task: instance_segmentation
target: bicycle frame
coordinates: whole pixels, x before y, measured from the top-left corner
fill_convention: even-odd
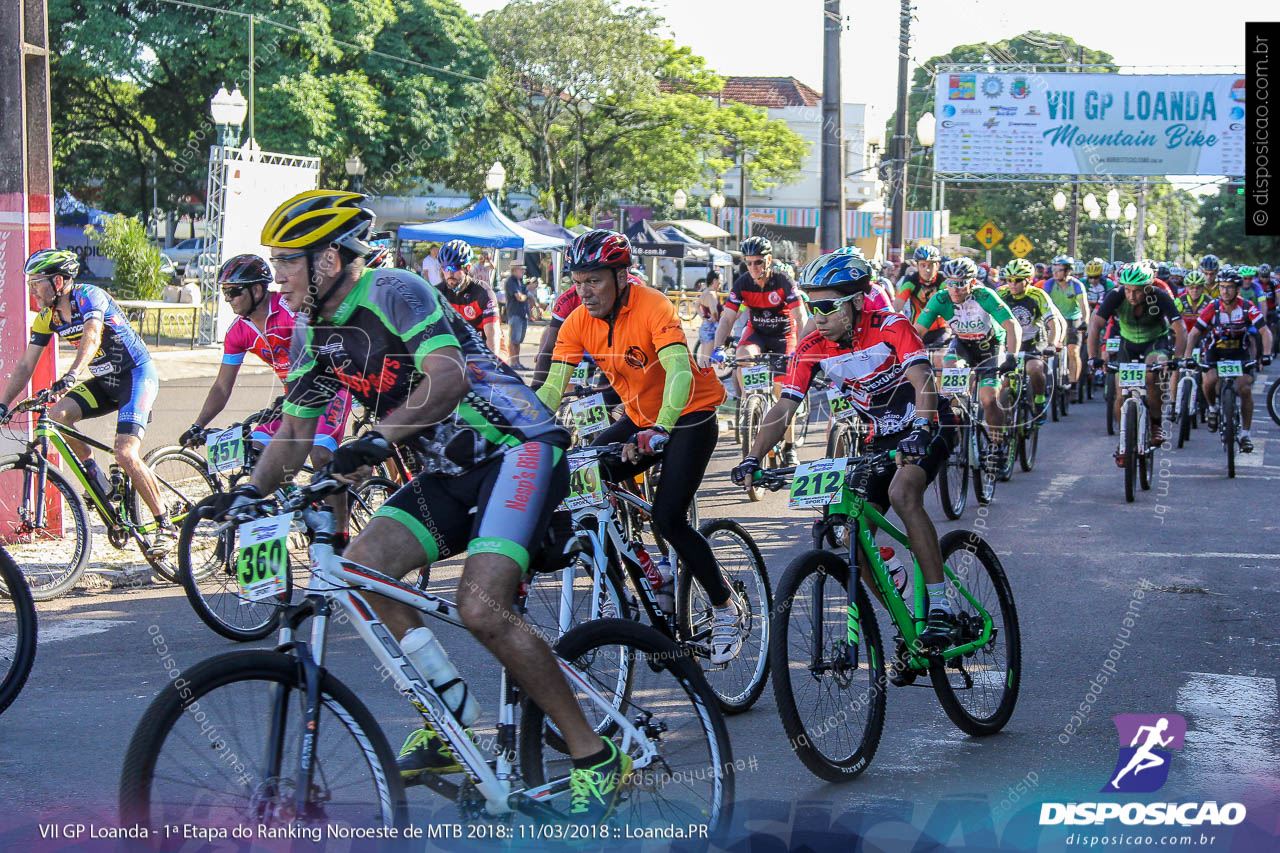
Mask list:
[[[539,801],[568,789],[568,777],[530,789],[514,790],[515,721],[518,690],[509,681],[505,667],[499,675],[502,699],[498,717],[499,754],[493,767],[426,678],[419,672],[369,604],[363,593],[384,596],[452,625],[463,628],[454,603],[336,555],[332,543],[334,524],[331,508],[308,507],[300,512],[306,525],[315,535],[309,549],[312,576],[303,603],[292,607],[280,634],[279,651],[295,650],[302,664],[307,683],[306,731],[317,732],[319,708],[319,673],[324,661],[326,633],[332,602],[336,602],[385,671],[396,674],[396,685],[450,747],[485,800],[487,813],[496,816],[519,810],[541,814],[545,806]],[[632,766],[644,768],[658,758],[654,744],[590,684],[569,662],[556,658],[567,681],[580,689],[620,728],[623,751],[635,744],[642,752]],[[304,740],[299,762],[297,806],[301,815],[312,786],[314,734]],[[267,760],[277,763],[283,758],[283,696],[277,696]],[[297,625],[309,615],[313,617],[310,645],[293,637]],[[443,780],[427,780],[430,785],[448,796],[456,794],[459,787]]]
[[[815,547],[819,547],[833,516],[847,516],[847,523],[856,524],[856,535],[849,540],[848,555],[851,577],[848,587],[847,616],[847,636],[851,666],[855,664],[858,644],[857,625],[859,614],[856,601],[857,577],[860,571],[857,556],[859,552],[866,558],[876,587],[894,624],[902,635],[908,650],[909,663],[913,668],[926,669],[929,657],[911,651],[927,620],[923,614],[925,603],[925,584],[921,568],[910,548],[909,538],[864,498],[849,487],[847,477],[840,500],[826,507],[827,516],[815,526]],[[873,528],[885,532],[912,555],[914,584],[912,611],[908,611],[906,604],[893,582],[876,546]],[[983,622],[982,634],[974,641],[950,648],[939,654],[944,661],[975,651],[990,642],[994,620],[958,579],[953,570],[943,562],[944,575],[981,615]],[[821,636],[823,626],[821,596],[815,596],[812,624],[818,636],[812,646],[816,657],[824,646]],[[810,662],[816,667],[819,660]]]

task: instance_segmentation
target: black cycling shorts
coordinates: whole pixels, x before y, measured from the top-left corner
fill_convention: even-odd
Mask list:
[[[563,451],[547,443],[530,441],[511,449],[455,478],[423,472],[402,488],[377,510],[375,516],[394,520],[412,532],[424,549],[426,565],[463,553],[498,553],[509,557],[525,572],[542,545],[552,513],[569,491],[568,465]]]
[[[955,430],[948,427],[954,425],[943,421],[943,427],[934,437],[927,454],[914,463],[926,472],[926,486],[933,482],[951,452]],[[871,476],[866,487],[867,499],[882,510],[890,506],[889,488],[898,470],[895,466],[880,474]],[[892,435],[874,439],[871,443],[871,452],[897,449],[898,444],[908,433],[904,431]]]
[[[739,347],[750,345],[756,346],[764,353],[785,355],[788,351],[789,335],[776,336],[764,335],[753,329],[748,328],[745,335],[738,342]]]
[[[1250,353],[1242,347],[1234,348],[1212,346],[1205,349],[1205,364],[1212,369],[1220,361],[1239,361],[1243,364],[1249,361],[1252,357]],[[1257,371],[1257,365],[1246,367],[1243,371],[1245,375],[1254,376]]]
[[[1148,355],[1154,352],[1162,352],[1167,355],[1172,354],[1173,342],[1168,334],[1144,343],[1137,343],[1121,337],[1119,349],[1110,359],[1112,364],[1145,362]]]
[[[944,326],[939,328],[926,331],[922,337],[922,341],[927,349],[935,349],[940,348],[948,344],[951,338],[951,332],[949,327]]]
[[[148,361],[126,372],[109,374],[91,379],[74,387],[68,394],[75,399],[84,419],[90,419],[118,411],[116,434],[121,435],[132,435],[142,438],[151,419],[152,411],[158,390],[158,377],[154,363]]]

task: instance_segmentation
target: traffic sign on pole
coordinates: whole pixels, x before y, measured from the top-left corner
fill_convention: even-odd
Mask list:
[[[1021,258],[1026,256],[1035,247],[1024,234],[1019,234],[1009,245],[1009,249],[1015,257]]]
[[[1001,241],[1003,234],[993,222],[989,221],[979,228],[976,234],[979,243],[989,250],[991,249]]]

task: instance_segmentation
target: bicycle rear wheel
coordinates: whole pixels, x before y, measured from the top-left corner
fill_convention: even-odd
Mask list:
[[[785,570],[778,591],[770,648],[770,660],[777,708],[790,744],[803,764],[818,777],[831,782],[849,781],[865,770],[877,750],[884,724],[886,680],[883,650],[878,625],[867,594],[842,556],[817,549],[798,556]],[[856,583],[856,613],[849,612],[848,583]]]
[[[1196,393],[1195,380],[1190,377],[1185,377],[1179,381],[1178,398],[1178,435],[1177,446],[1180,450],[1189,438],[1191,429],[1196,415],[1194,410]]]
[[[709,686],[718,698],[722,712],[731,715],[747,711],[761,695],[768,678],[768,654],[772,592],[764,559],[750,534],[738,522],[728,519],[714,519],[703,524],[698,530],[711,547],[715,562],[734,594],[743,602],[747,614],[741,650],[733,660],[723,665],[712,665],[708,658],[713,615],[712,604],[701,584],[695,584],[693,573],[686,564],[681,563],[676,592],[676,622],[681,638],[698,648],[698,658]]]
[[[269,650],[235,651],[203,661],[185,672],[181,690],[171,681],[156,696],[135,729],[124,760],[119,795],[121,825],[140,825],[161,833],[165,825],[195,824],[208,828],[259,824],[271,826],[342,824],[358,828],[402,827],[407,819],[404,789],[392,751],[375,719],[351,690],[326,671],[320,678],[318,732],[305,730],[306,686],[300,676],[301,668],[296,658]],[[314,749],[314,769],[304,814],[297,813],[298,757],[305,741]]]
[[[576,676],[610,700],[618,677],[616,662],[629,657],[642,658],[648,665],[636,667],[636,686],[617,710],[629,720],[640,721],[640,728],[652,738],[659,754],[650,764],[634,765],[611,820],[619,826],[640,827],[704,824],[714,840],[729,828],[733,803],[734,768],[727,730],[714,695],[687,651],[651,628],[629,620],[607,619],[583,624],[559,639],[555,653],[574,668]],[[527,698],[522,709],[518,740],[521,769],[527,786],[535,787],[559,780],[541,802],[567,816],[570,803],[569,774],[573,764],[542,709]],[[589,720],[604,713],[571,678],[570,687]],[[619,646],[630,650],[620,655]]]
[[[204,460],[190,451],[177,447],[167,447],[147,455],[143,461],[153,470],[157,482],[159,503],[174,524],[180,528],[191,510],[206,498],[221,491],[221,487],[214,475],[210,474]],[[128,494],[130,516],[134,522],[145,527],[154,526],[154,516],[139,494],[135,484],[131,484]],[[157,574],[169,581],[176,581],[177,571],[173,561],[168,558],[148,559]]]
[[[1274,422],[1280,425],[1280,377],[1270,383],[1265,392],[1267,410]]]
[[[749,455],[753,444],[763,422],[765,413],[764,398],[759,394],[750,394],[747,399],[744,408],[745,413],[741,432],[743,456]],[[749,484],[746,490],[749,499],[753,502],[759,501],[762,495],[762,488]]]
[[[951,600],[957,623],[957,645],[976,641],[983,631],[983,619],[977,607],[956,588],[955,580],[959,581],[992,620],[991,636],[987,644],[968,654],[944,662],[937,656],[930,658],[930,679],[945,713],[962,731],[977,736],[993,734],[1003,728],[1012,715],[1018,696],[1021,675],[1020,634],[1012,593],[1000,561],[988,544],[974,532],[955,529],[942,537],[940,545],[944,562],[956,579],[947,578],[947,596]]]
[[[86,507],[81,496],[61,472],[51,465],[46,468],[42,523],[37,527],[36,485],[38,470],[34,463],[25,462],[18,455],[0,458],[0,538],[25,577],[34,600],[43,601],[58,597],[73,587],[85,570],[90,555],[92,539]]]
[[[37,615],[29,587],[21,571],[4,548],[0,547],[0,713],[17,698],[31,671],[37,647]]]
[[[1135,483],[1138,463],[1137,454],[1138,418],[1138,404],[1129,399],[1122,406],[1122,419],[1124,423],[1124,480],[1126,501],[1132,503],[1135,499]]]
[[[977,461],[972,473],[975,496],[981,505],[989,504],[994,494],[997,472],[993,471],[988,461],[988,449],[991,444],[983,417],[979,417],[977,421],[971,426],[971,442],[973,443]]]

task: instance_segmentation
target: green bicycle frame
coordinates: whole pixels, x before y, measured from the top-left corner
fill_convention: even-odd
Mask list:
[[[49,444],[67,462],[69,468],[93,502],[103,519],[109,524],[133,528],[142,533],[150,533],[156,529],[155,523],[139,524],[128,518],[127,502],[121,506],[119,514],[99,496],[96,490],[90,486],[82,461],[72,452],[63,435],[64,432],[94,448],[109,454],[113,453],[112,448],[79,432],[73,428],[58,424],[45,416],[36,421],[35,439],[39,444],[38,462],[40,470],[39,491],[43,492],[45,486],[44,469],[48,465],[47,454]],[[37,511],[43,515],[43,501]],[[181,518],[176,518],[177,523],[181,523]]]
[[[850,538],[848,559],[853,577],[848,585],[847,620],[847,633],[852,655],[859,639],[857,630],[856,579],[859,572],[856,550],[860,550],[870,565],[873,580],[880,593],[892,620],[902,634],[908,650],[915,648],[915,642],[926,621],[923,615],[925,604],[925,586],[921,568],[910,548],[908,537],[864,498],[853,491],[846,482],[839,500],[827,507],[828,514],[846,514],[851,524],[856,522],[856,536]],[[873,526],[889,535],[913,556],[913,607],[910,613],[893,582],[875,544]],[[943,567],[944,574],[967,601],[982,615],[983,629],[977,640],[950,648],[940,654],[945,661],[974,651],[990,642],[994,622],[990,615],[963,585],[945,561]],[[928,657],[909,651],[911,667],[927,668]]]

